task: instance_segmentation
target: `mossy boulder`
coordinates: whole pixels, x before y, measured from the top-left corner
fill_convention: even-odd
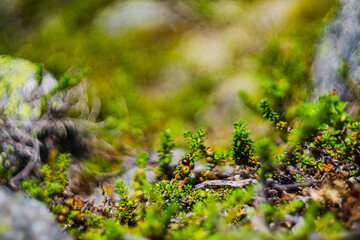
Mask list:
[[[13,58],[9,56],[0,56],[0,103],[1,117],[21,119],[29,119],[27,118],[35,119],[40,117],[41,111],[40,106],[41,106],[39,97],[47,93],[56,87],[57,82],[49,73],[45,73],[41,64],[35,64],[29,61],[22,59]]]

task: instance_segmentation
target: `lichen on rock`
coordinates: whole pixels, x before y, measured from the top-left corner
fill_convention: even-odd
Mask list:
[[[47,93],[56,86],[57,82],[49,73],[43,73],[41,66],[26,60],[13,58],[9,56],[0,56],[0,110],[4,117],[15,117],[19,119],[36,118],[40,117],[40,103],[38,98],[39,96]]]

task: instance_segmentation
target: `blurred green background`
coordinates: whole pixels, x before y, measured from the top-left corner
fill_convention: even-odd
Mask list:
[[[89,106],[101,103],[101,111],[96,121],[106,121],[115,134],[111,138],[134,147],[152,148],[157,144],[159,133],[169,127],[181,140],[181,132],[188,128],[207,128],[213,141],[209,144],[228,145],[233,122],[239,119],[245,120],[254,134],[264,132],[264,123],[243,104],[239,97],[239,91],[244,90],[243,97],[248,98],[248,104],[256,104],[264,96],[270,98],[276,110],[285,115],[285,108],[290,108],[309,98],[312,92],[311,71],[312,58],[318,37],[329,18],[336,10],[337,2],[333,0],[217,0],[207,1],[199,0],[167,1],[143,0],[122,1],[110,0],[46,0],[1,0],[0,5],[0,53],[27,59],[44,65],[57,78],[66,72],[87,67],[92,68],[92,74],[88,77],[89,87]]]

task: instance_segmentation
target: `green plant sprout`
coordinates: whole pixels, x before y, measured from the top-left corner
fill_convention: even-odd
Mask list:
[[[135,223],[134,220],[136,216],[136,208],[133,200],[129,197],[129,193],[125,183],[121,180],[117,180],[114,185],[115,186],[115,190],[121,197],[120,201],[119,201],[117,209],[114,214],[119,221],[124,224],[131,225]]]
[[[162,134],[160,139],[160,143],[161,147],[160,146],[157,150],[159,157],[159,167],[158,167],[156,175],[158,179],[169,179],[168,173],[169,174],[170,172],[169,165],[171,161],[172,157],[171,156],[171,151],[175,148],[175,144],[173,143],[171,130],[167,129]]]
[[[54,169],[53,169],[47,164],[43,165],[41,170],[44,176],[43,182],[39,185],[33,180],[27,180],[23,182],[22,187],[25,190],[32,196],[37,199],[41,201],[47,202],[49,205],[52,197],[56,195],[60,195],[64,190],[67,184],[69,178],[65,170],[69,164],[70,160],[70,154],[59,154],[59,156],[57,157]]]
[[[206,147],[204,144],[205,137],[207,133],[207,131],[202,129],[199,129],[194,133],[190,130],[185,131],[183,134],[189,145],[189,148],[190,152],[186,152],[180,161],[174,173],[175,176],[182,178],[190,174],[191,170],[191,168],[190,164],[191,164],[193,169],[196,159],[207,156],[206,155]]]
[[[231,156],[234,162],[238,165],[246,165],[257,166],[258,162],[254,155],[253,142],[249,137],[250,133],[250,131],[244,128],[246,127],[246,126],[243,121],[238,121],[233,124],[234,126],[234,131],[232,134],[232,141]]]

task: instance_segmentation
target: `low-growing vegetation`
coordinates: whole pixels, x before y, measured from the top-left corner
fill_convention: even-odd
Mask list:
[[[34,229],[42,230],[39,238],[50,238],[37,222],[49,222],[49,235],[85,240],[96,239],[195,239],[360,239],[360,141],[358,63],[358,4],[356,0],[341,1],[333,0],[263,0],[165,1],[161,0],[49,1],[0,1],[0,50],[0,68],[0,195],[5,197],[0,200],[0,221],[0,239],[11,239],[23,236],[34,239],[39,235]]]
[[[65,170],[69,163],[69,155],[60,154],[52,166],[46,164],[42,167],[43,179],[25,180],[22,186],[31,196],[47,204],[65,230],[80,239],[115,239],[127,235],[140,235],[149,239],[193,239],[214,238],[234,239],[246,237],[253,239],[304,239],[317,236],[321,239],[340,239],[352,235],[351,231],[359,222],[357,199],[360,193],[359,177],[360,135],[360,123],[352,121],[343,110],[346,105],[335,94],[327,94],[320,97],[318,102],[304,104],[299,107],[297,119],[289,123],[282,122],[268,100],[262,100],[259,105],[259,113],[274,124],[274,130],[281,133],[264,136],[256,140],[251,140],[251,134],[243,121],[235,121],[231,148],[227,149],[205,146],[206,130],[185,131],[184,136],[189,145],[188,150],[180,159],[172,159],[171,154],[174,144],[170,130],[165,131],[161,138],[161,145],[158,150],[159,158],[158,166],[155,170],[158,181],[152,184],[147,180],[144,169],[147,164],[148,156],[147,152],[138,152],[136,161],[139,168],[134,174],[133,186],[127,186],[123,180],[117,180],[112,188],[120,196],[118,202],[111,199],[109,190],[101,186],[103,193],[103,205],[97,206],[69,191],[69,177]],[[222,168],[233,168],[232,174],[225,176],[221,173]],[[286,136],[282,136],[284,127],[279,127],[279,123],[287,126]],[[200,171],[195,166],[206,163],[206,168]],[[179,161],[175,169],[171,169],[170,162]],[[215,147],[216,142],[209,139]]]

